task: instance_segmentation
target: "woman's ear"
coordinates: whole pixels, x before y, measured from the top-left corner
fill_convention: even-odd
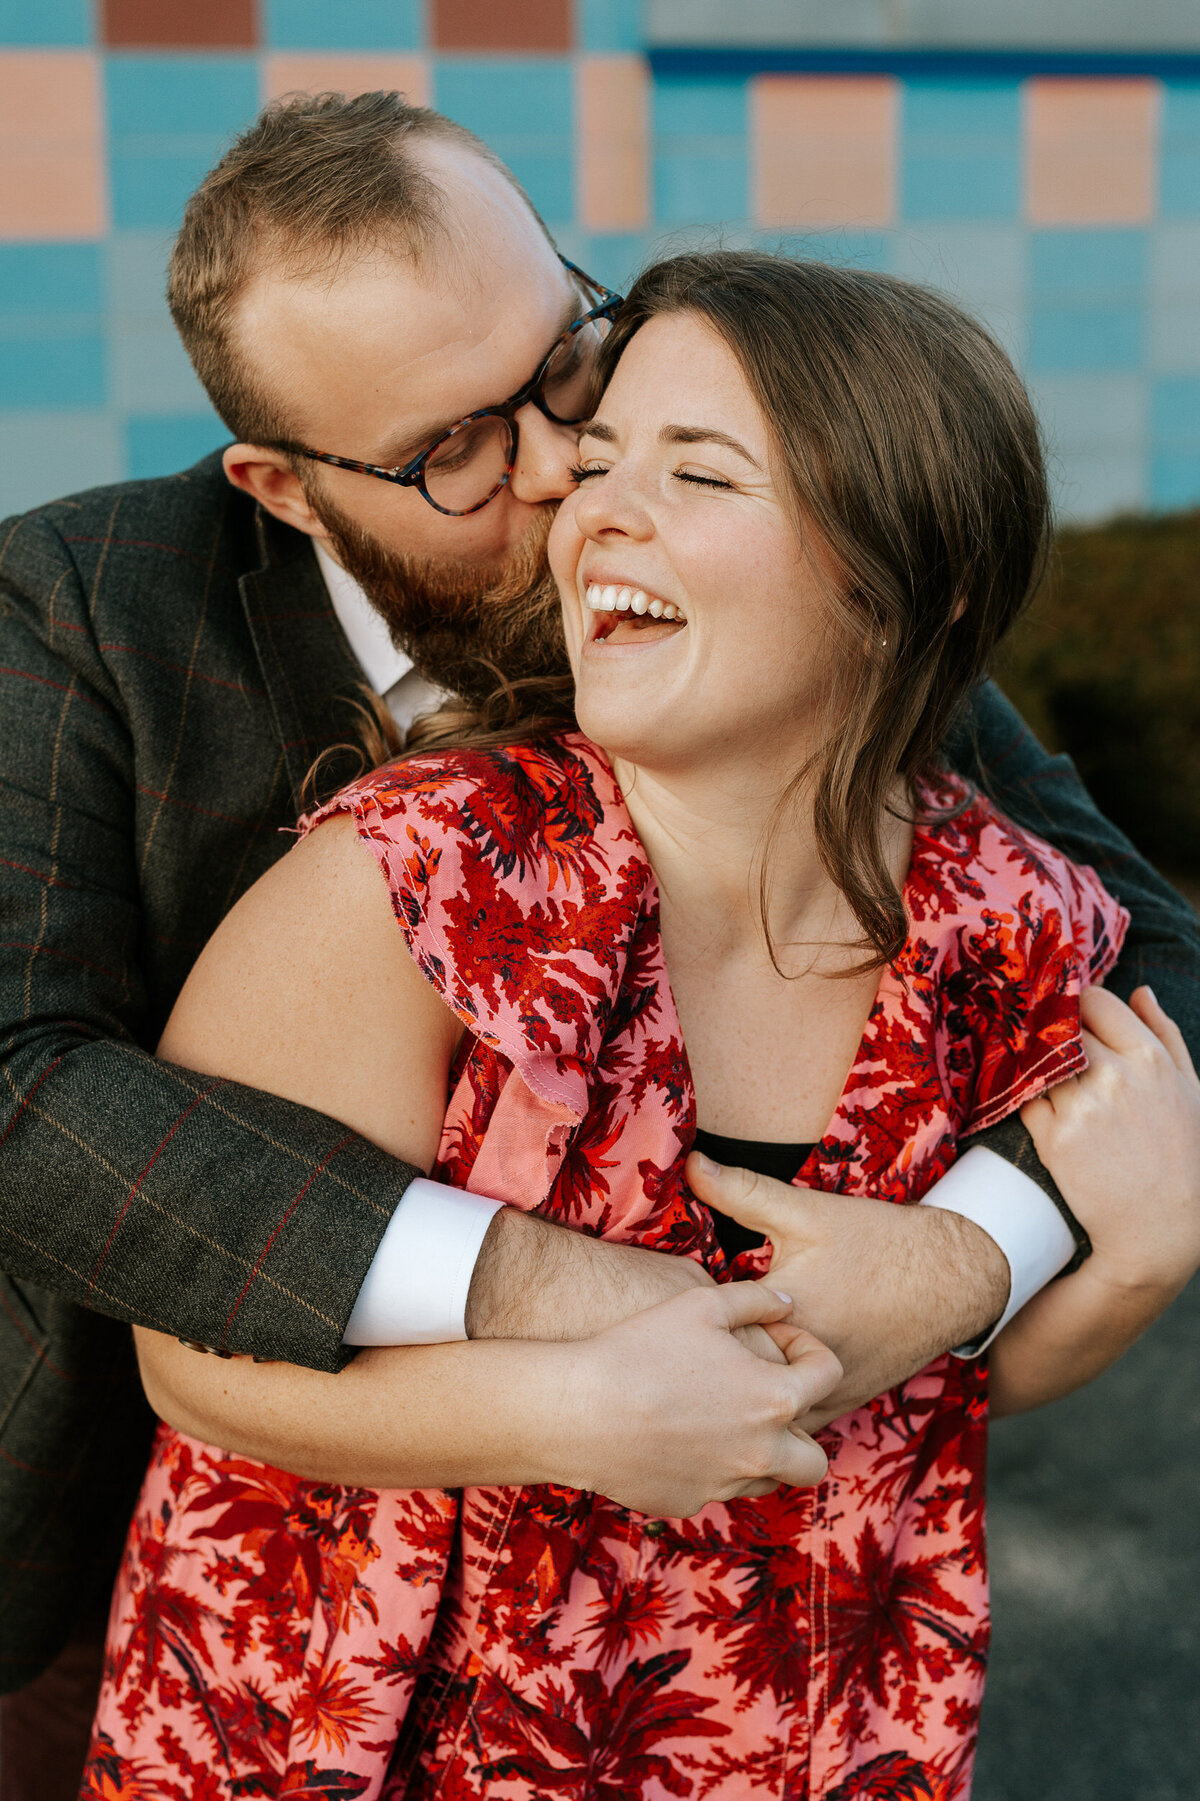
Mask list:
[[[327,540],[329,533],[309,504],[302,485],[285,453],[257,445],[238,443],[229,447],[223,454],[223,465],[227,479],[280,521],[316,539]]]
[[[953,607],[950,624],[956,623],[961,619],[966,610],[967,604],[967,597],[961,594],[956,600]]]

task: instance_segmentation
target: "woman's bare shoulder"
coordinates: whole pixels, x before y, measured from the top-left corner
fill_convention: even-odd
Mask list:
[[[188,1067],[267,1090],[340,1119],[405,1159],[428,1168],[436,1149],[444,1108],[446,1073],[462,1027],[414,965],[383,876],[351,817],[336,815],[301,839],[239,899],[198,958],[163,1034],[158,1054]]]

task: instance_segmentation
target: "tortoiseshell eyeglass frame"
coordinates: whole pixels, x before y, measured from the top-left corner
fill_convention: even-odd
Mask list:
[[[599,319],[612,320],[624,297],[593,279],[562,255],[558,259],[584,286],[601,296],[598,303],[578,318],[557,339],[529,382],[503,403],[480,409],[462,418],[405,465],[389,468],[295,445],[280,445],[306,458],[403,486],[414,486],[436,511],[450,517],[468,516],[489,503],[509,481],[517,459],[519,436],[515,415],[522,407],[533,403],[552,423],[575,424],[583,417],[563,419],[553,412],[541,389],[553,358],[583,327]],[[505,421],[509,432],[508,461],[504,476],[485,497],[471,507],[457,510],[443,507],[430,495],[426,483],[426,466],[430,457],[450,439],[478,420],[492,415]]]

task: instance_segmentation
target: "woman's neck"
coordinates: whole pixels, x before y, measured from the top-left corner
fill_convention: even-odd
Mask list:
[[[815,954],[826,948],[837,952],[861,934],[848,905],[827,874],[818,853],[810,807],[802,794],[781,813],[779,803],[790,772],[735,765],[663,772],[617,759],[613,763],[633,823],[657,878],[666,928],[677,944],[684,934],[700,955],[760,948],[767,955],[760,895],[765,854],[768,929],[783,968],[812,968]],[[908,863],[910,833],[887,817],[888,862],[901,882]]]

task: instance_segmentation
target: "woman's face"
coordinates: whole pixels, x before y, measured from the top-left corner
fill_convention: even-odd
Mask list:
[[[815,705],[827,691],[832,654],[827,633],[828,585],[799,536],[774,484],[768,427],[733,354],[709,326],[692,314],[654,318],[632,338],[580,444],[581,484],[559,511],[549,542],[550,562],[562,596],[567,643],[577,683],[577,716],[582,730],[612,755],[652,768],[695,767],[698,760],[744,758],[792,770],[810,751]]]

